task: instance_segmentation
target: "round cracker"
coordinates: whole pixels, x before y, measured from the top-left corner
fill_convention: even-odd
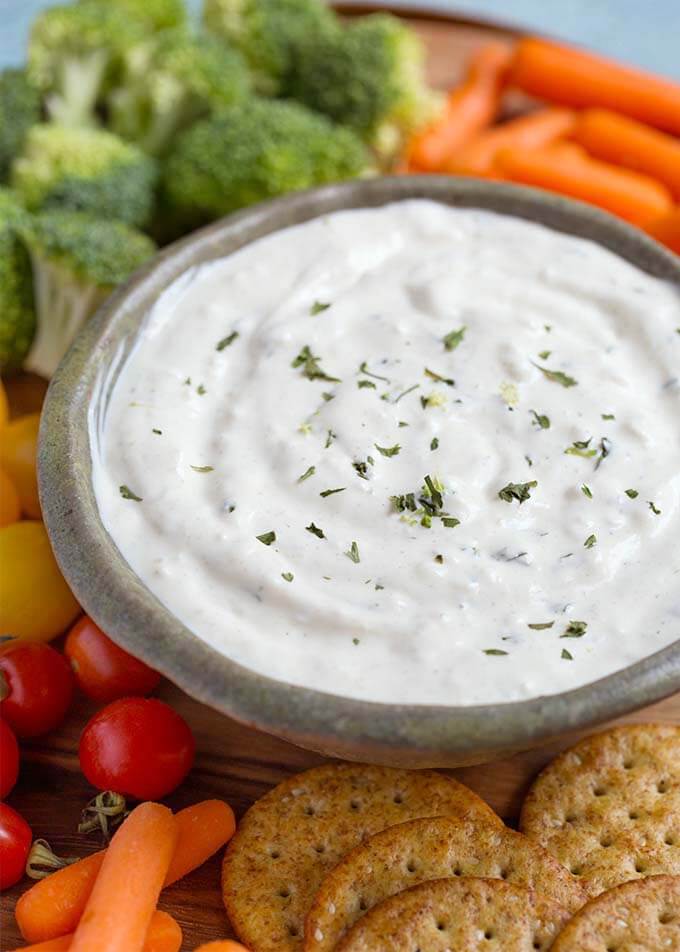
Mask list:
[[[533,891],[560,904],[571,912],[581,907],[587,898],[578,881],[550,854],[521,834],[502,825],[481,824],[473,819],[459,820],[448,816],[409,821],[378,833],[352,851],[327,875],[315,897],[305,923],[305,952],[329,952],[364,913],[389,897],[421,882],[455,876],[500,878]]]
[[[680,726],[641,724],[620,727],[588,737],[559,756],[540,773],[527,794],[521,813],[520,830],[551,852],[580,879],[591,897],[622,882],[654,874],[680,874]]]
[[[552,948],[552,952],[606,952],[630,950],[637,952],[660,952],[680,949],[680,877],[661,875],[627,882],[601,894],[586,904],[559,934]]]
[[[453,949],[463,949],[467,952],[547,952],[557,934],[570,917],[570,913],[563,907],[528,890],[497,879],[462,877],[431,881],[412,887],[381,902],[356,923],[337,947],[337,952],[402,952],[406,949],[417,949],[421,952],[449,952]]]
[[[455,780],[431,771],[408,771],[376,766],[345,764],[328,764],[287,779],[253,805],[242,820],[225,856],[222,881],[224,902],[234,930],[252,952],[291,952],[302,948],[305,915],[325,874],[350,850],[377,831],[412,818],[442,814],[461,818],[474,817],[479,824],[495,828],[503,823],[482,799]]]

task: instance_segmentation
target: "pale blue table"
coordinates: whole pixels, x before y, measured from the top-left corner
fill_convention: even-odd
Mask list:
[[[624,61],[680,79],[680,0],[428,0],[420,5],[428,8],[488,17],[583,44]],[[49,4],[49,0],[0,0],[0,65],[21,63],[29,23],[36,11]],[[394,5],[418,6],[417,0],[394,0]],[[189,6],[199,9],[201,0],[189,0]]]

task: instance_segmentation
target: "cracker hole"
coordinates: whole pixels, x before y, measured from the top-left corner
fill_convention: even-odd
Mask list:
[[[606,795],[606,789],[602,786],[597,786],[593,789],[593,793],[595,797],[601,797]]]
[[[457,865],[453,867],[453,875],[459,877],[462,875],[462,870],[460,866]]]
[[[276,859],[280,858],[280,851],[277,849],[272,849],[269,854],[272,859]]]
[[[628,815],[630,820],[636,820],[639,818],[639,814],[637,811],[631,810]]]
[[[354,799],[350,801],[350,808],[352,811],[356,811],[360,809],[360,804],[358,800]]]
[[[671,846],[675,845],[675,839],[673,834],[669,833],[669,835],[668,833],[664,839],[665,846],[666,845]]]
[[[314,848],[317,853],[320,854],[324,853],[325,849],[325,845],[321,844],[317,844]]]
[[[618,948],[617,946],[612,945],[608,945],[606,948],[606,952],[617,952]]]
[[[502,880],[507,880],[509,876],[509,872],[507,868],[504,868],[500,870],[499,875]]]
[[[359,902],[359,907],[360,911],[365,912],[368,908],[368,904],[365,898],[362,897]]]
[[[292,924],[291,923],[288,927],[288,932],[291,937],[296,937],[299,935],[299,931],[298,927]]]
[[[565,822],[570,823],[570,824],[575,822],[577,818],[577,815],[573,813],[570,813],[565,816]]]
[[[284,887],[285,888],[280,889],[278,895],[282,898],[286,899],[290,897],[291,894],[289,889]]]
[[[600,841],[600,846],[604,848],[610,848],[613,844],[613,839],[610,837],[603,837]]]
[[[623,761],[623,767],[625,770],[629,770],[633,768],[634,764],[634,761],[630,758],[628,758]]]
[[[446,923],[442,921],[438,921],[436,924],[436,927],[439,932],[444,931],[447,927]]]
[[[579,865],[571,867],[570,871],[574,876],[578,876],[582,875],[583,870]]]
[[[646,868],[644,864],[641,861],[637,861],[634,868],[636,873],[640,874],[644,873]]]
[[[542,943],[538,940],[534,940],[533,945],[533,949],[536,950],[540,950],[542,947]]]
[[[414,860],[410,860],[407,864],[406,868],[409,873],[414,873],[416,870],[416,864]]]
[[[315,812],[315,808],[311,805],[308,805],[305,809],[304,813],[308,816],[314,816],[316,811]]]
[[[663,794],[667,792],[668,788],[668,782],[665,778],[659,782],[657,786],[657,790],[659,794]]]
[[[393,802],[396,804],[402,804],[403,802],[403,795],[398,793],[393,797]]]
[[[675,917],[672,913],[667,912],[659,913],[659,923],[663,925],[667,925],[673,922]]]
[[[489,940],[493,938],[494,934],[493,930],[489,929],[486,929],[484,933],[484,939]]]

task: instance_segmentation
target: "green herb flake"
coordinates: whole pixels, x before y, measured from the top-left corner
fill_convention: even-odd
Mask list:
[[[443,564],[444,562],[444,557],[442,554],[438,554],[434,556],[434,561],[439,564]]]
[[[208,473],[214,471],[214,467],[209,465],[204,466],[200,466],[190,465],[190,467],[194,472],[201,473]]]
[[[597,449],[590,449],[589,445],[592,441],[592,437],[584,441],[574,441],[573,445],[564,450],[564,454],[577,456],[583,458],[591,458],[597,455]]]
[[[157,435],[162,435],[162,430],[155,428],[154,429],[153,427],[152,432]]]
[[[188,377],[183,381],[183,385],[187,386],[191,386],[191,384],[192,382],[190,377]]]
[[[369,479],[368,472],[368,462],[360,461],[356,461],[351,464],[355,470],[357,474],[360,478],[368,480]]]
[[[408,427],[409,425],[409,423],[405,421],[400,421],[402,420],[398,421],[398,427],[402,428],[404,427]]]
[[[607,414],[601,414],[601,419],[605,421],[612,421],[616,419],[614,414],[609,413]]]
[[[369,371],[367,362],[363,361],[360,365],[359,369],[359,373],[364,374],[364,375],[387,383],[388,384],[391,382],[389,378],[373,373]]]
[[[204,385],[200,384],[196,389],[196,393],[201,396],[205,395],[207,391]]]
[[[499,649],[491,648],[493,649],[483,649],[483,654],[491,656],[507,656],[509,652]]]
[[[331,393],[327,392],[322,392],[322,397],[324,401],[329,402],[335,398],[335,395]]]
[[[651,510],[655,515],[659,515],[661,514],[661,510],[657,508],[657,507],[653,501],[648,501],[648,505]]]
[[[369,380],[365,379],[360,379],[362,380],[357,381],[357,387],[360,389],[369,388],[373,389],[377,389],[375,383]]]
[[[415,384],[409,388],[401,393],[395,398],[393,402],[394,404],[398,403],[401,399],[421,386],[419,384]]]
[[[232,331],[230,334],[220,340],[216,346],[216,350],[220,352],[233,344],[235,340],[239,337],[239,333],[236,331]]]
[[[303,376],[311,381],[318,380],[324,380],[328,382],[341,382],[340,379],[329,375],[324,372],[319,365],[320,358],[312,353],[308,345],[305,345],[291,363],[291,367],[295,369],[299,367],[302,368],[301,372]]]
[[[577,385],[577,380],[566,374],[561,371],[556,371],[540,366],[532,361],[531,363],[549,380],[557,383],[566,388],[572,387]]]
[[[339,493],[345,491],[346,487],[340,487],[342,488],[328,489],[319,493],[322,498],[325,498],[334,494]]]
[[[119,491],[121,496],[125,499],[140,502],[144,500],[139,496],[132,491],[127,485],[124,484],[119,486]]]
[[[256,539],[266,546],[270,546],[276,539],[276,533],[273,531],[269,531],[267,532],[256,536]]]
[[[444,526],[448,528],[454,528],[460,524],[460,520],[455,517],[446,516],[442,516],[441,521]]]
[[[460,344],[463,341],[466,330],[466,326],[462,326],[461,328],[450,332],[442,339],[446,351],[454,351]]]
[[[309,524],[311,525],[305,527],[306,530],[320,539],[325,539],[326,537],[322,529],[318,528],[313,522]]]
[[[585,635],[587,628],[587,622],[579,621],[570,621],[564,632],[559,638],[580,638]]]
[[[385,586],[381,584],[377,583],[376,583],[374,587],[375,591],[380,591],[384,590]]]
[[[451,387],[455,386],[455,382],[453,378],[445,377],[425,367],[424,374],[429,378],[436,382],[444,383],[446,385]]]
[[[589,548],[589,549],[596,545],[597,541],[597,538],[595,534],[590,534],[587,538],[584,543],[584,547]]]
[[[591,489],[586,485],[584,483],[581,487],[582,492],[587,498],[592,499],[593,497]]]
[[[401,449],[400,444],[396,444],[391,447],[382,447],[377,444],[374,444],[375,447],[379,452],[382,456],[389,458],[393,457],[399,454]]]
[[[420,401],[422,408],[426,409],[430,407],[441,407],[446,405],[447,400],[443,393],[434,392],[426,396],[421,396]]]
[[[430,445],[430,449],[431,451],[435,451],[439,446],[439,439],[435,436],[431,441]]]
[[[355,646],[360,644],[360,639],[356,637],[353,637],[352,642]]]
[[[625,493],[630,499],[634,499],[638,497],[639,493],[636,489],[629,488],[631,489],[625,489]]]
[[[350,549],[344,553],[347,557],[351,559],[354,563],[360,563],[360,556],[358,546],[354,540],[351,544]]]
[[[509,483],[498,492],[499,498],[509,503],[516,499],[521,504],[530,498],[530,490],[538,485],[536,479],[525,483]]]
[[[539,353],[538,356],[541,360],[548,360],[552,352],[551,350],[544,350]]]
[[[331,307],[331,303],[327,303],[318,301],[314,301],[310,308],[310,315],[315,316],[323,312]]]
[[[568,660],[573,661],[573,657],[571,653],[566,649],[562,649],[560,657],[564,660]]]
[[[550,418],[546,415],[537,413],[534,409],[530,411],[534,419],[531,421],[541,429],[549,429],[551,425]]]
[[[327,432],[327,435],[325,443],[324,448],[329,448],[334,440],[335,440],[338,435],[329,429]]]
[[[311,465],[297,480],[298,484],[303,482],[314,475],[316,471],[315,466]]]
[[[282,578],[289,583],[293,581],[294,577],[293,573],[289,572],[284,572],[280,574]]]
[[[605,437],[601,437],[599,445],[599,455],[594,469],[598,469],[601,464],[606,457],[610,454],[610,445],[611,441]]]
[[[409,511],[414,512],[418,509],[414,493],[408,493],[406,494],[390,496],[389,498],[397,512]]]
[[[527,628],[534,630],[546,630],[551,629],[554,625],[554,621],[543,623],[529,623]]]

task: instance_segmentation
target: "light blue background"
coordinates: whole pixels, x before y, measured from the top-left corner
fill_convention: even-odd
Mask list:
[[[492,18],[580,43],[617,58],[680,80],[680,0],[428,0],[421,6],[447,11]],[[0,0],[0,66],[22,62],[28,27],[36,11],[49,4],[49,0]],[[394,0],[394,5],[416,7],[418,0]],[[202,0],[189,0],[189,5],[197,9]]]

